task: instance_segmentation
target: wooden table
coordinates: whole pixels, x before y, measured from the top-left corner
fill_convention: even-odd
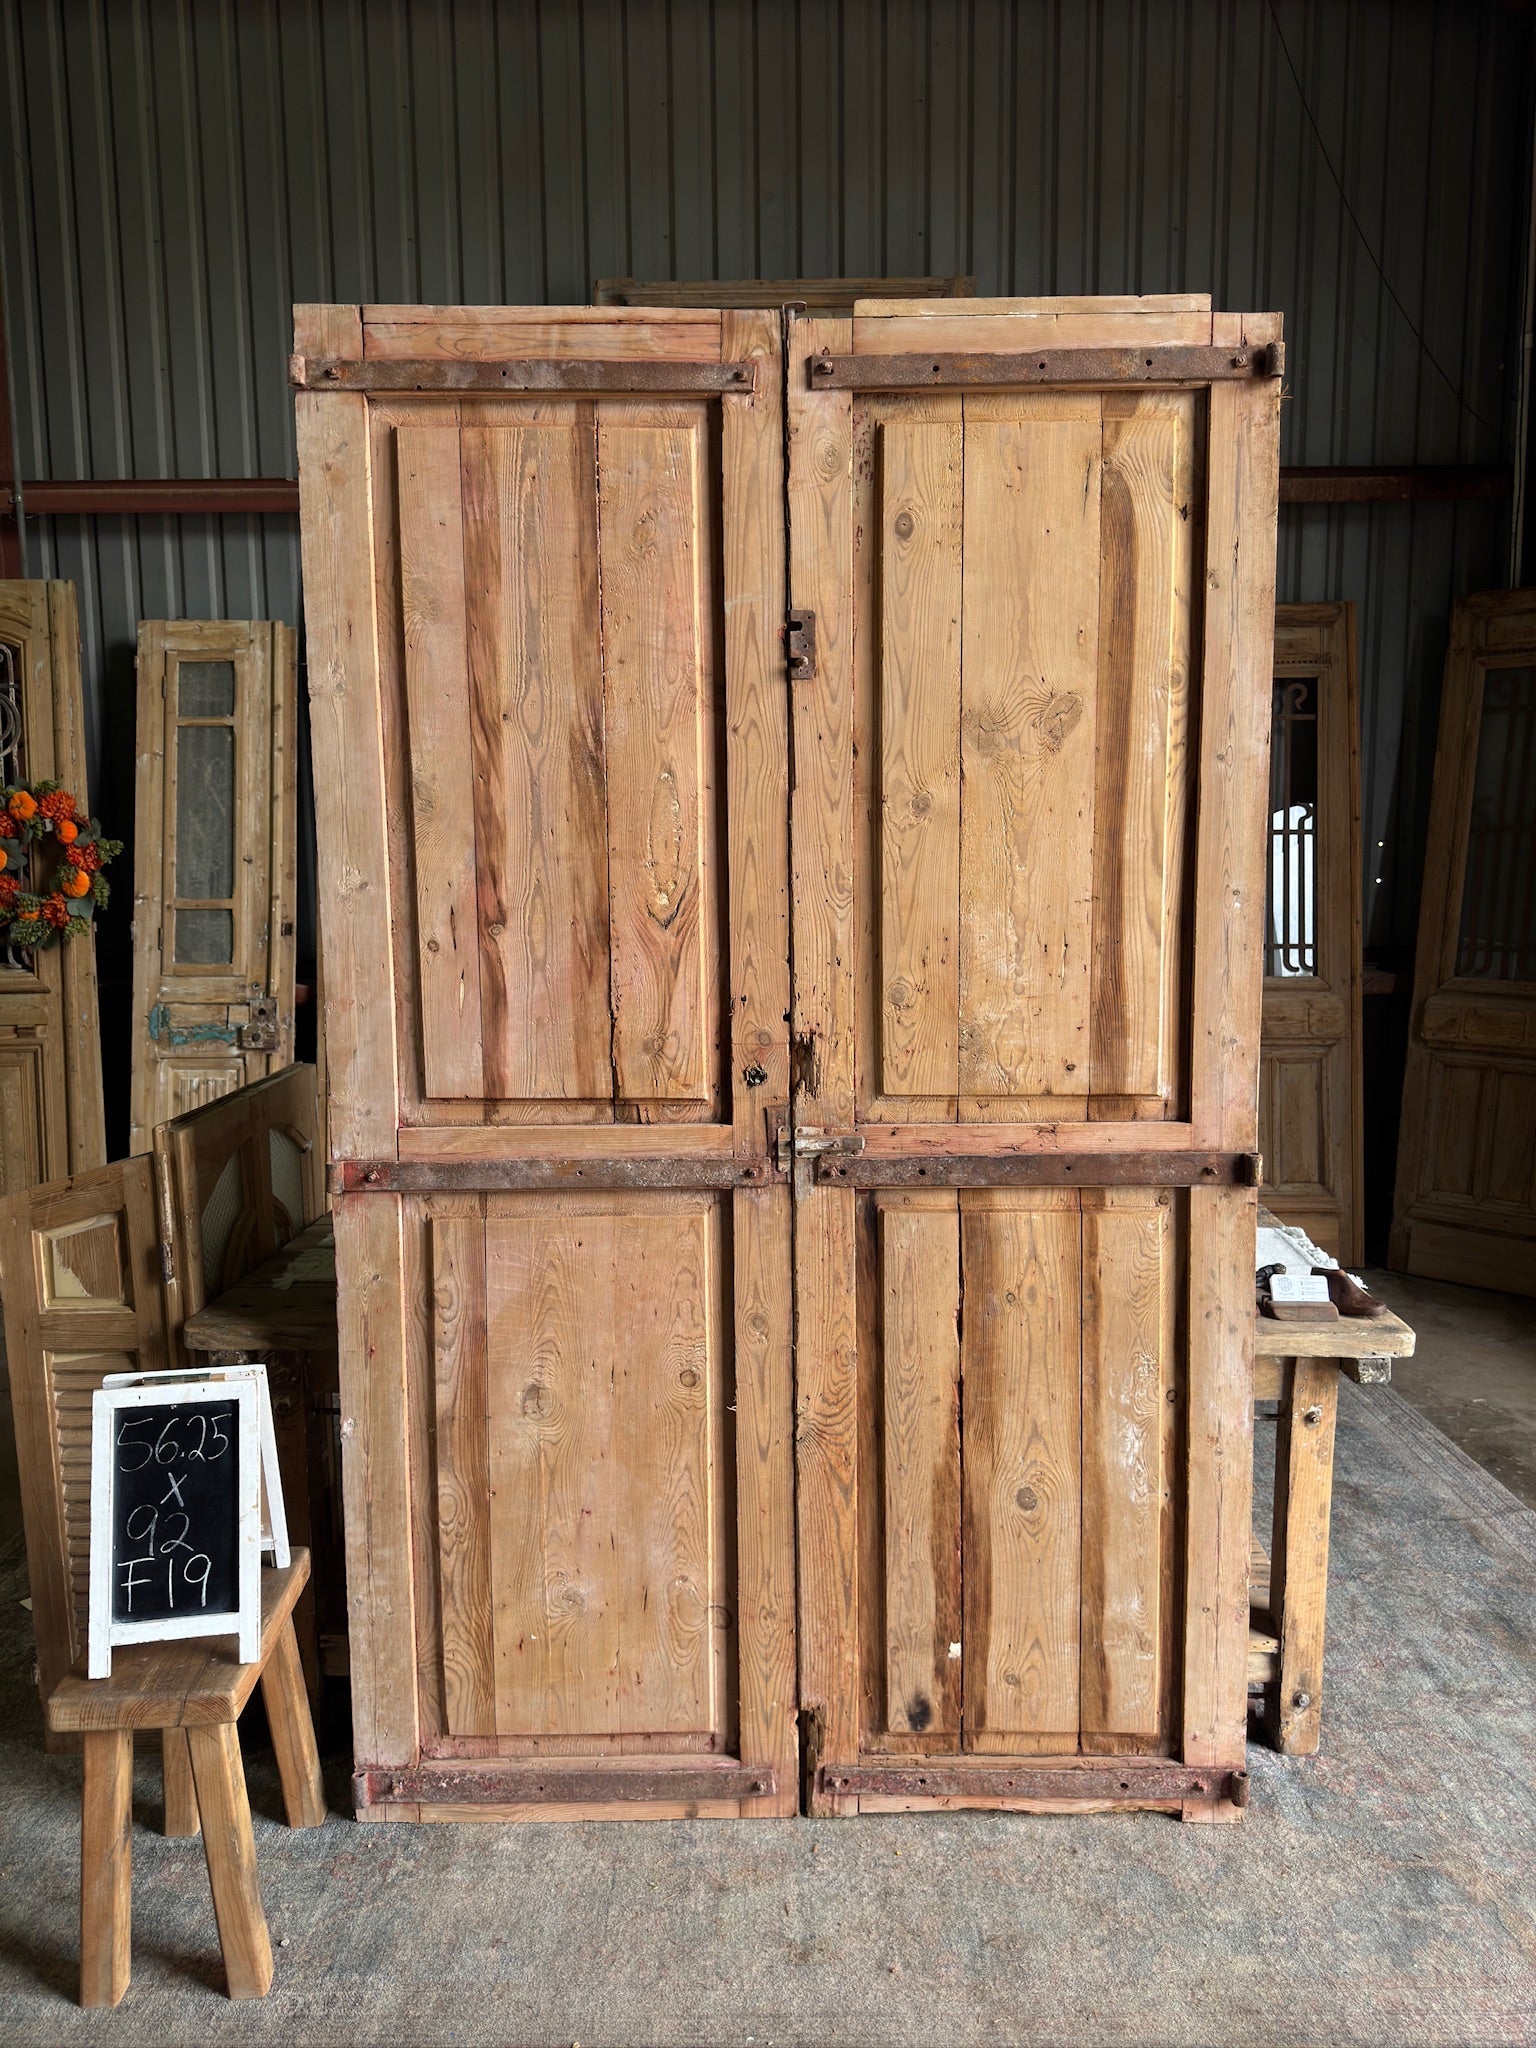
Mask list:
[[[345,1675],[349,1667],[341,1494],[337,1300],[332,1220],[328,1214],[314,1222],[258,1268],[191,1317],[183,1325],[186,1348],[222,1364],[257,1361],[267,1364],[290,1538],[311,1551],[313,1578],[294,1620],[312,1693],[320,1675]]]
[[[1249,1674],[1250,1696],[1258,1695],[1263,1726],[1276,1748],[1284,1754],[1315,1755],[1319,1746],[1336,1410],[1340,1374],[1364,1385],[1390,1381],[1392,1359],[1413,1354],[1415,1333],[1395,1315],[1377,1319],[1345,1318],[1318,1324],[1283,1323],[1259,1314],[1256,1333],[1255,1400],[1279,1403],[1271,1547],[1267,1553],[1255,1537],[1251,1552]]]

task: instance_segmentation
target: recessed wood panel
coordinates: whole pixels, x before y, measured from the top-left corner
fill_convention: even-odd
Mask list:
[[[1330,1048],[1326,1046],[1281,1046],[1266,1046],[1261,1061],[1261,1117],[1268,1147],[1265,1156],[1265,1181],[1289,1191],[1322,1193],[1328,1186],[1325,1176],[1334,1156],[1329,1125]]]
[[[963,628],[960,1007],[960,1090],[972,1098],[1082,1097],[1088,1093],[1099,583],[1100,413],[1096,396],[969,401],[966,408],[964,541],[966,590]]]
[[[1081,1604],[1081,1223],[1075,1191],[1031,1196],[962,1195],[965,1743],[970,1749],[1077,1749]]]
[[[714,1441],[722,1392],[715,1215],[705,1199],[680,1198],[664,1205],[572,1210],[533,1204],[487,1221],[484,1254],[489,1567],[494,1727],[473,1732],[513,1736],[696,1733],[715,1729],[721,1716]],[[471,1443],[453,1454],[471,1461],[479,1454]]]

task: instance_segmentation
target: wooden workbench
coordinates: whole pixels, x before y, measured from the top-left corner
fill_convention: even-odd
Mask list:
[[[1282,1753],[1310,1755],[1319,1748],[1335,1431],[1339,1376],[1367,1385],[1390,1381],[1392,1359],[1413,1354],[1415,1333],[1394,1314],[1378,1319],[1346,1318],[1312,1325],[1277,1321],[1261,1314],[1256,1319],[1255,1400],[1278,1402],[1273,1520],[1269,1552],[1254,1538],[1251,1551],[1249,1682],[1266,1733]]]

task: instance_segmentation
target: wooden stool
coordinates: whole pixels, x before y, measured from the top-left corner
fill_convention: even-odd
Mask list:
[[[259,1659],[245,1666],[236,1662],[236,1638],[139,1644],[114,1650],[112,1677],[93,1681],[76,1671],[60,1682],[47,1703],[49,1729],[82,1734],[84,1755],[81,1848],[81,2005],[116,2006],[130,1979],[132,1747],[134,1731],[161,1730],[164,1759],[166,1834],[202,1834],[230,1998],[263,1997],[271,1985],[274,1964],[259,1889],[237,1718],[260,1678],[290,1827],[317,1827],[327,1817],[314,1734],[292,1618],[293,1608],[309,1577],[309,1553],[295,1548],[289,1567],[262,1572],[262,1628]]]

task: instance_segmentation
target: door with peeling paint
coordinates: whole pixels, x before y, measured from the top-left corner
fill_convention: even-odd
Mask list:
[[[851,321],[792,320],[787,347],[791,598],[808,654],[793,688],[793,1026],[801,1683],[812,1807],[834,1813],[959,1804],[1154,1804],[1211,1817],[1233,1812],[1244,1743],[1252,1325],[1253,1174],[1276,471],[1278,322],[1182,300],[860,303]]]

